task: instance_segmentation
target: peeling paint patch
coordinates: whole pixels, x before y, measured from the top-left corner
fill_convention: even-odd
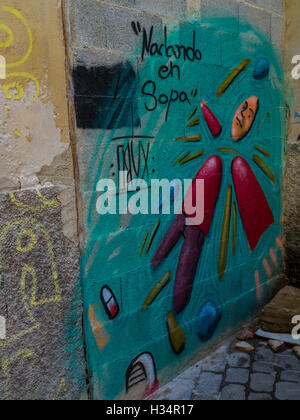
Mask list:
[[[36,173],[40,171],[43,166],[50,165],[55,157],[68,149],[69,145],[61,142],[61,130],[56,125],[54,117],[55,108],[51,102],[46,103],[42,103],[40,99],[33,103],[31,99],[23,98],[22,100],[13,103],[11,107],[10,116],[6,123],[7,126],[5,135],[0,140],[2,164],[0,170],[0,190],[7,189],[7,178],[10,185],[16,185],[16,179],[20,180],[22,187],[29,187],[39,182]],[[17,148],[14,142],[15,135],[18,139],[18,143]],[[17,130],[12,129],[17,126]]]

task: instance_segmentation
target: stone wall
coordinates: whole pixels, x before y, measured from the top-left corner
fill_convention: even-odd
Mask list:
[[[1,81],[0,101],[1,105],[1,120],[0,137],[1,153],[0,176],[0,313],[2,321],[0,348],[0,399],[44,399],[87,398],[82,331],[82,316],[79,263],[80,257],[78,242],[73,162],[70,144],[65,67],[65,50],[61,0],[6,0],[0,5],[1,41],[0,50],[6,61],[6,79]]]

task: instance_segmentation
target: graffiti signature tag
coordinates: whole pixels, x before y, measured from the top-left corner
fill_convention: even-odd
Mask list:
[[[138,143],[138,147],[135,143],[134,138],[126,145],[118,145],[117,150],[118,172],[126,170],[128,173],[128,182],[132,181],[135,178],[140,178],[144,179],[146,175],[149,178],[148,160],[150,148],[150,142],[145,145],[141,142]],[[138,150],[137,157],[135,154],[135,148],[137,146]]]

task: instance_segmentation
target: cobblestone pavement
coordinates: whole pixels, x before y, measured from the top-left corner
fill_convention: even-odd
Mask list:
[[[294,355],[293,350],[289,348],[280,353],[274,353],[268,345],[267,341],[258,339],[248,341],[256,348],[252,353],[241,352],[234,349],[235,341],[220,348],[208,357],[202,360],[164,387],[155,395],[155,400],[300,400],[300,360]]]

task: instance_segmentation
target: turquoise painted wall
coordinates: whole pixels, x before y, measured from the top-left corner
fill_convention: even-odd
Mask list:
[[[169,45],[192,46],[194,34],[196,47],[201,53],[201,60],[193,61],[166,57],[163,46],[163,56],[146,54],[142,60],[143,25],[128,23],[136,33],[137,49],[128,53],[128,61],[119,72],[120,81],[102,101],[107,101],[106,112],[101,112],[94,125],[101,128],[96,144],[85,154],[90,166],[81,187],[87,213],[85,224],[85,248],[82,260],[82,273],[86,343],[93,398],[142,398],[153,389],[173,378],[202,347],[256,312],[275,292],[281,272],[281,190],[282,156],[285,133],[285,106],[283,88],[283,74],[276,54],[263,34],[247,24],[237,24],[234,19],[216,19],[205,22],[189,21],[177,27],[173,22],[166,23]],[[176,216],[172,215],[142,215],[130,216],[110,215],[100,216],[96,211],[96,203],[100,194],[95,189],[100,178],[117,179],[119,169],[132,168],[133,177],[142,177],[149,183],[152,178],[192,179],[207,159],[214,155],[220,156],[223,163],[222,183],[210,231],[204,242],[189,303],[180,314],[172,313],[185,336],[185,349],[179,354],[175,354],[170,342],[167,326],[167,314],[172,308],[174,280],[183,238],[177,244],[169,255],[155,271],[152,267],[151,262],[158,247]],[[221,280],[218,271],[221,235],[228,186],[233,185],[231,165],[235,156],[242,156],[250,165],[264,193],[274,217],[274,222],[263,234],[255,250],[251,253],[237,205],[237,249],[233,253],[233,217],[232,213],[225,275]],[[252,95],[259,98],[258,112],[248,135],[238,142],[232,140],[232,123],[237,107]],[[200,308],[208,302],[214,302],[220,316],[210,339],[199,338],[196,321]],[[158,103],[154,111],[150,96],[142,94],[156,84],[156,94],[170,96],[172,91],[184,92],[188,100],[167,105]],[[216,138],[212,136],[199,106],[203,99],[222,125],[222,134]],[[119,313],[110,320],[100,297],[103,286],[109,286],[119,306]],[[150,306],[143,311],[142,306],[149,293],[169,269],[172,278]],[[217,98],[217,89],[231,72],[245,59],[251,59],[250,64],[240,73],[222,96]],[[148,254],[138,255],[146,231],[152,232],[159,218],[161,222]],[[255,65],[262,57],[270,63],[269,76],[257,81],[253,76]],[[192,155],[203,149],[203,155],[183,165],[172,166],[177,158],[187,151]],[[253,155],[258,155],[268,166],[276,178],[274,184],[253,160]],[[166,79],[159,78],[159,70],[168,63],[173,63],[173,73]],[[194,107],[198,107],[194,117],[200,116],[200,124],[187,128],[188,119]],[[159,44],[164,42],[164,31],[153,26],[153,39]],[[203,137],[200,142],[173,141],[177,138],[199,134]],[[129,149],[133,152],[136,166],[129,162]],[[212,317],[208,316],[202,323],[201,328],[207,327]],[[220,148],[236,149],[236,153],[220,152]],[[264,155],[254,147],[259,146],[271,156]],[[231,201],[237,203],[234,187]],[[137,62],[138,72],[133,71]]]

